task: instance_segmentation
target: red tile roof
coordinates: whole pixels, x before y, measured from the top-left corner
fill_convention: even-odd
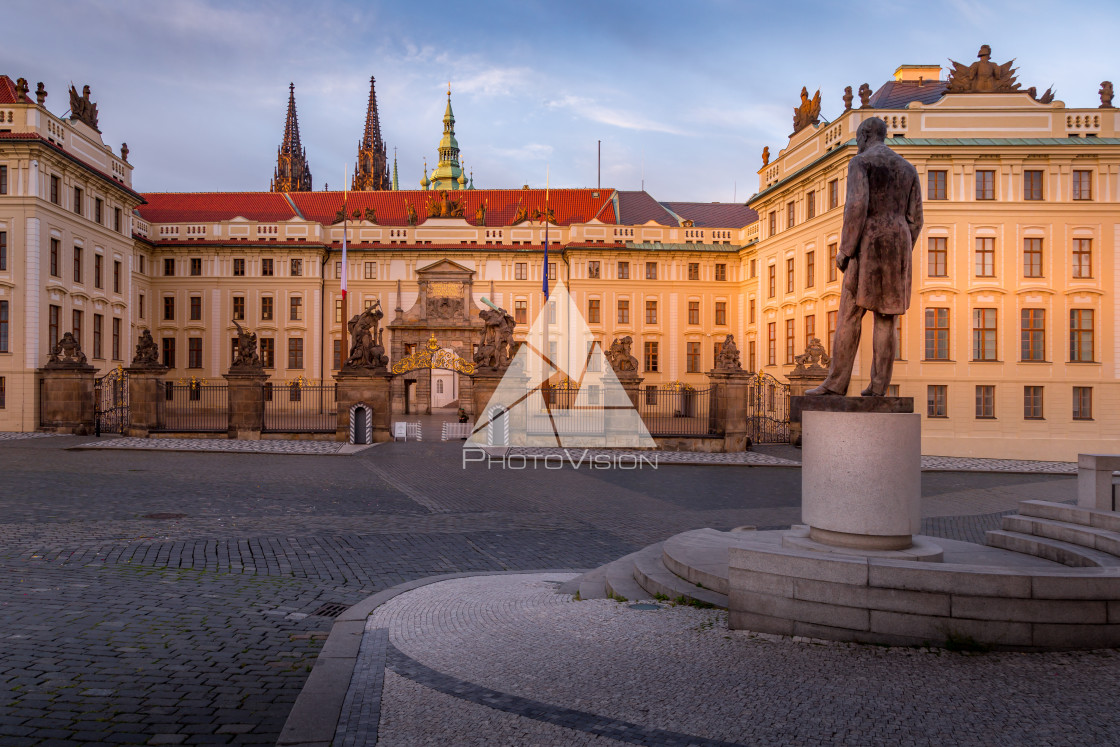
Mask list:
[[[266,222],[277,222],[298,217],[283,193],[253,192],[204,193],[147,193],[143,195],[148,204],[139,208],[140,216],[151,223],[172,223],[213,222],[229,220],[240,216],[251,221]]]
[[[26,94],[21,98],[17,97],[16,82],[6,75],[0,75],[0,104],[15,104],[20,103],[33,104],[32,99]]]
[[[450,192],[413,190],[407,191],[352,192],[347,194],[347,210],[352,216],[355,210],[363,214],[368,207],[374,209],[378,225],[403,226],[408,224],[407,206],[412,205],[421,224],[427,219],[429,202],[446,194],[449,199],[462,202],[464,218],[472,223],[480,205],[487,205],[485,225],[495,227],[511,225],[520,207],[524,207],[530,220],[536,212],[546,207],[546,191],[538,189],[483,189]],[[547,205],[552,210],[558,224],[565,225],[585,222],[595,217],[611,202],[613,189],[553,189],[548,192]],[[343,202],[343,192],[288,193],[304,218],[328,225],[332,223]],[[613,208],[604,215],[598,215],[601,221],[614,223]]]
[[[735,203],[662,202],[662,205],[683,219],[692,220],[696,227],[741,228],[757,221],[759,216],[756,211],[744,205]]]

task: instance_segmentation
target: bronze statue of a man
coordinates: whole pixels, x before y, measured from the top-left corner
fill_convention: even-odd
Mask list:
[[[912,280],[912,252],[923,224],[921,193],[916,168],[885,145],[886,123],[881,119],[874,117],[862,122],[857,131],[858,154],[849,163],[843,224],[836,263],[844,275],[829,375],[821,385],[808,391],[807,395],[846,395],[861,333],[861,321],[866,311],[872,311],[874,316],[871,381],[862,396],[884,396],[890,382],[895,358],[895,320],[909,308]]]

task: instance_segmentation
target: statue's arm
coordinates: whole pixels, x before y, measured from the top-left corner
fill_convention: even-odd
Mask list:
[[[837,264],[843,269],[847,265],[847,261],[858,253],[860,241],[866,219],[869,199],[869,186],[866,171],[861,159],[855,158],[850,163],[846,186],[845,205],[841,241],[837,256]]]
[[[919,180],[915,175],[910,191],[907,209],[907,219],[912,240],[912,244],[915,246],[924,223],[923,209],[921,191]]]

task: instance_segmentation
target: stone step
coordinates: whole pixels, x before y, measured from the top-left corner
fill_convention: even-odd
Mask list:
[[[711,529],[699,529],[675,535],[664,543],[662,561],[666,568],[693,585],[699,584],[706,588],[724,595],[728,595],[728,547],[734,543],[729,540],[729,533]]]
[[[668,569],[662,561],[663,551],[662,546],[652,546],[636,555],[633,565],[634,577],[651,599],[659,594],[671,601],[677,601],[683,597],[685,603],[695,602],[725,609],[728,607],[728,596],[715,591],[698,586],[678,576]],[[656,547],[656,552],[649,551]]]
[[[1048,538],[1103,552],[1120,557],[1120,533],[1084,525],[1032,516],[1011,515],[1003,518],[1001,528],[1008,531]]]
[[[1039,557],[1073,567],[1120,567],[1120,558],[1100,551],[1053,539],[1003,530],[991,530],[986,533],[986,543],[990,546]]]
[[[641,587],[635,578],[634,570],[636,559],[643,554],[660,555],[662,543],[658,543],[626,556],[605,566],[605,596],[627,601],[651,600],[654,596]]]
[[[1019,514],[1023,515],[1099,528],[1115,532],[1120,532],[1120,512],[1114,512],[1096,509],[1085,508],[1072,504],[1038,500],[1028,500],[1019,502]]]
[[[556,588],[559,593],[574,595],[578,593],[581,599],[605,598],[607,596],[604,588],[605,572],[606,566],[601,566],[563,583]]]

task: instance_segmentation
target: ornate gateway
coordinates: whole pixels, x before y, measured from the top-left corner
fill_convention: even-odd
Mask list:
[[[790,418],[789,405],[790,389],[788,384],[784,384],[773,376],[760,371],[749,379],[747,394],[747,419],[748,435],[754,443],[788,443],[790,438],[789,427]]]
[[[96,409],[95,432],[99,435],[103,433],[113,433],[126,434],[129,420],[127,372],[119,365],[95,381],[95,397]]]
[[[464,359],[447,350],[441,348],[433,334],[424,347],[394,363],[391,369],[392,373],[398,375],[421,369],[445,369],[469,375],[475,374],[475,364]]]

